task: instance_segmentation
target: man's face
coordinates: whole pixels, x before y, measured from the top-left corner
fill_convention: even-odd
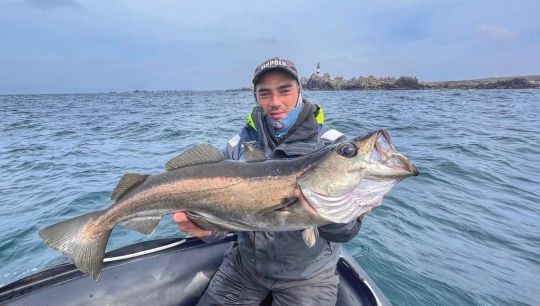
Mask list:
[[[266,72],[256,85],[255,90],[258,103],[262,108],[264,112],[268,114],[272,119],[276,120],[284,118],[296,105],[298,98],[299,90],[298,83],[287,73],[277,70]]]

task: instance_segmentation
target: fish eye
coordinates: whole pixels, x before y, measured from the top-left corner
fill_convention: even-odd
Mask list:
[[[342,156],[347,157],[353,157],[356,155],[357,151],[357,150],[356,146],[350,143],[345,143],[338,149],[338,153]]]

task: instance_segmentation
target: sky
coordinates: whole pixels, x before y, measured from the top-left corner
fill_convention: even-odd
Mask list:
[[[0,94],[101,92],[141,90],[207,90],[249,87],[255,66],[274,55],[295,61],[301,76],[310,77],[319,61],[323,71],[334,77],[415,75],[421,81],[461,80],[488,77],[540,74],[540,1],[458,0],[382,0],[330,1],[226,1],[138,0],[0,0]]]

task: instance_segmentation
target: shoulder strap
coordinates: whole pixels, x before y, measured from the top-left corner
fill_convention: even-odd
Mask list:
[[[324,115],[323,108],[316,104],[315,105],[317,109],[315,113],[314,114],[316,118],[317,124],[322,125],[324,125]]]
[[[254,129],[255,131],[256,129],[255,123],[253,117],[254,107],[249,114],[247,119],[247,123],[246,126],[248,126]]]
[[[335,142],[346,136],[344,134],[335,129],[328,129],[321,134],[320,138],[326,141]]]

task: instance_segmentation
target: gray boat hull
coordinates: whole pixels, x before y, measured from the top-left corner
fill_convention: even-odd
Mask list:
[[[103,272],[97,282],[81,273],[74,265],[66,263],[50,268],[0,288],[0,305],[165,305],[195,305],[202,294],[221,263],[224,253],[236,240],[236,236],[232,235],[225,240],[216,243],[206,244],[196,238],[180,239],[166,239],[147,241],[129,246],[107,253]],[[344,250],[337,267],[340,279],[337,305],[390,305],[388,300],[364,271]],[[261,305],[270,305],[272,301],[268,299]]]

